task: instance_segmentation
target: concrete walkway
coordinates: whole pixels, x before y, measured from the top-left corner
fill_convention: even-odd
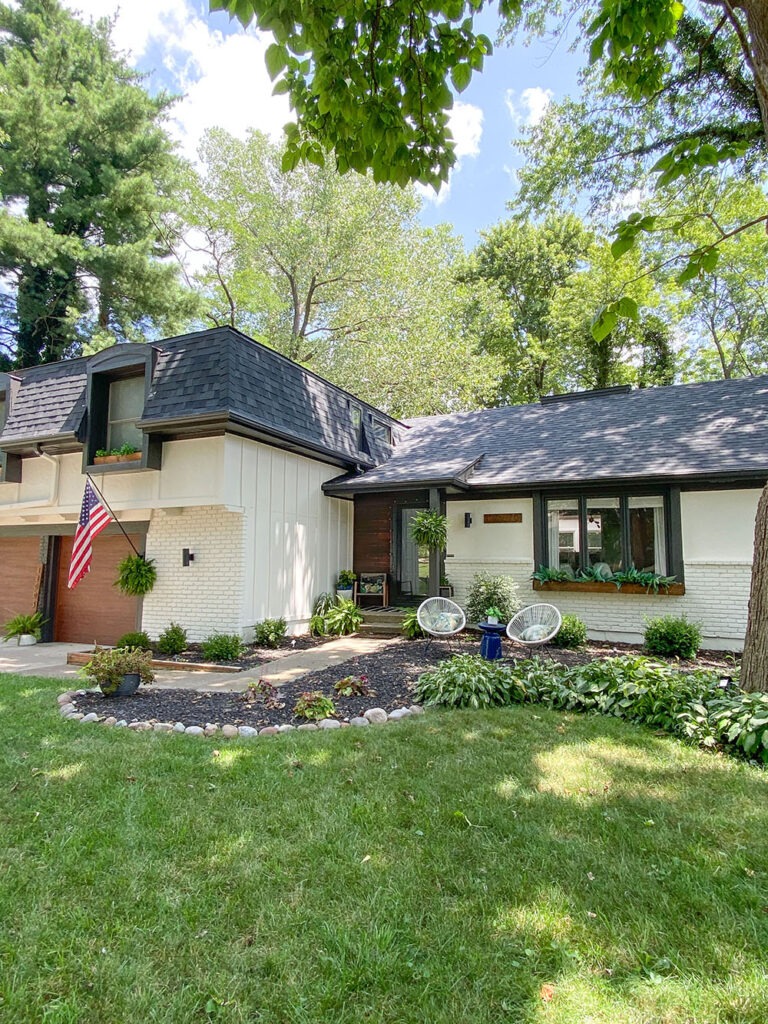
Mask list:
[[[251,682],[264,678],[277,686],[294,680],[305,674],[338,665],[358,656],[375,652],[395,643],[398,638],[384,638],[352,635],[327,642],[321,646],[281,657],[273,662],[238,673],[220,673],[180,670],[157,670],[154,685],[159,688],[181,688],[202,691],[244,692]],[[4,643],[0,640],[0,672],[67,679],[72,688],[86,687],[86,683],[79,674],[78,666],[66,665],[68,652],[91,650],[92,644],[49,643],[20,648],[13,642]]]

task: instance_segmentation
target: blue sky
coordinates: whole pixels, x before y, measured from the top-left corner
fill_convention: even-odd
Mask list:
[[[86,18],[115,16],[113,39],[139,70],[147,72],[150,89],[164,88],[183,96],[175,108],[171,128],[184,153],[193,159],[204,129],[218,125],[241,137],[249,127],[259,128],[278,139],[290,113],[285,97],[273,97],[262,57],[271,38],[241,27],[222,13],[209,14],[206,0],[153,0],[152,4],[127,0],[119,8],[117,0],[64,0]],[[422,217],[424,224],[451,223],[470,248],[477,242],[477,232],[496,223],[506,215],[506,205],[515,192],[514,169],[522,162],[511,142],[523,126],[542,114],[548,100],[576,92],[580,55],[568,52],[567,42],[550,40],[498,48],[455,104],[453,128],[460,160],[448,186],[438,196],[426,189]],[[493,38],[496,33],[495,8],[481,14],[480,28]]]

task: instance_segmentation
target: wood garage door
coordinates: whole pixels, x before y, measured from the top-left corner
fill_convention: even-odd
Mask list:
[[[39,561],[40,537],[0,537],[0,626],[17,614],[32,614],[36,609],[35,604],[38,575],[42,567]]]
[[[67,579],[74,537],[60,537],[54,625],[54,640],[59,641],[113,645],[121,635],[138,628],[139,616],[139,599],[126,596],[114,586],[119,562],[132,552],[122,534],[113,536],[101,534],[93,542],[93,558],[90,571],[72,591],[67,589]],[[143,537],[130,536],[138,551],[143,551]]]

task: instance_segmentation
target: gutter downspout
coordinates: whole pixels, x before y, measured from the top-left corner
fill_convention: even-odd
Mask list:
[[[52,507],[58,505],[61,464],[57,457],[52,456],[44,452],[38,443],[35,447],[36,455],[44,459],[54,466],[54,474],[49,501],[49,503]]]

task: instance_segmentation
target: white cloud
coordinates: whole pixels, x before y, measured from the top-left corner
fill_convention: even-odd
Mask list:
[[[552,90],[536,86],[527,88],[521,92],[518,100],[515,90],[508,89],[505,94],[505,103],[513,120],[517,124],[524,123],[529,126],[534,126],[540,123],[554,95]]]
[[[456,101],[449,115],[449,125],[454,141],[457,160],[450,177],[462,168],[462,157],[474,157],[480,154],[480,143],[482,135],[484,115],[482,109],[474,105]],[[451,184],[451,177],[437,192],[429,186],[417,185],[417,190],[428,201],[440,206],[447,199]]]
[[[206,20],[198,15],[187,0],[154,0],[152,5],[141,2],[119,6],[116,0],[67,0],[70,7],[91,19],[115,14],[113,39],[117,48],[127,53],[131,62],[144,68],[151,60],[151,48],[162,54],[162,67],[172,81],[172,90],[184,95],[172,110],[169,126],[187,157],[194,159],[201,138],[206,128],[218,126],[242,138],[249,128],[257,128],[276,138],[281,135],[282,127],[292,117],[286,96],[274,97],[264,62],[264,52],[272,38],[251,29],[245,31],[238,26],[231,35],[210,28]]]

